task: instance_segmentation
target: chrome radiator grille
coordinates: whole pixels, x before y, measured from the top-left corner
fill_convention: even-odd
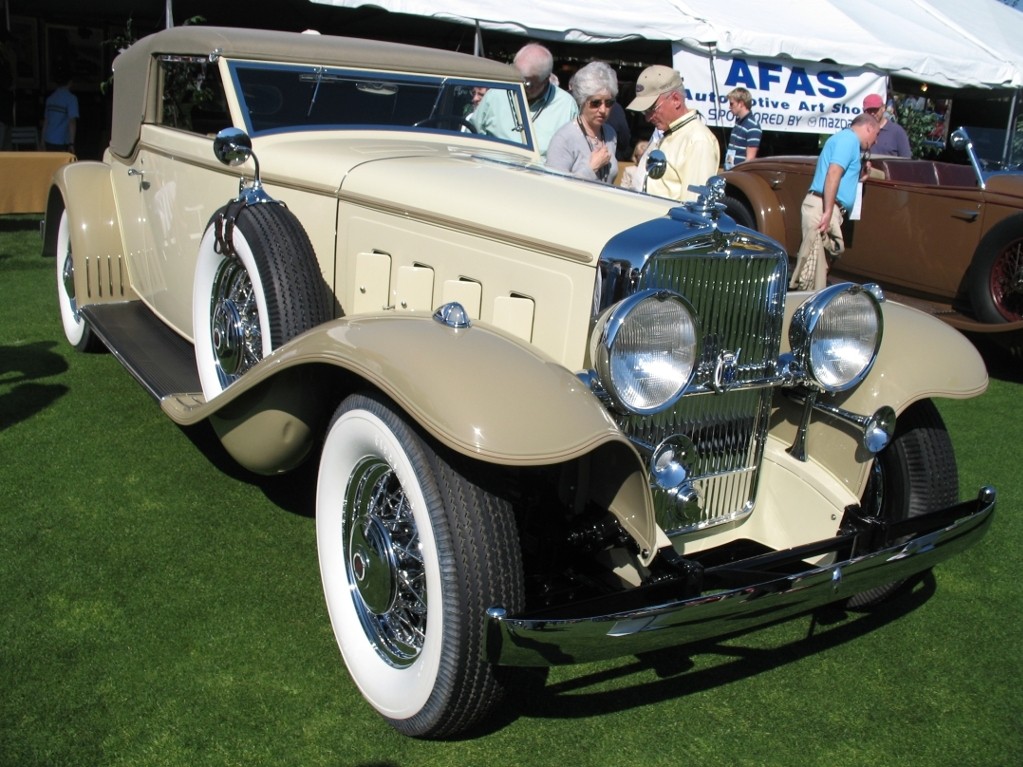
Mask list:
[[[619,423],[624,432],[638,442],[653,447],[671,435],[686,435],[696,447],[694,486],[700,494],[699,509],[681,507],[666,493],[654,491],[659,524],[670,534],[679,534],[741,518],[752,510],[767,431],[773,379],[779,353],[786,286],[786,263],[784,253],[755,241],[735,240],[722,252],[718,237],[694,239],[656,252],[644,265],[635,289],[668,288],[685,296],[693,305],[701,322],[702,356],[688,392],[674,408],[651,417],[621,416]],[[722,360],[735,356],[727,383],[720,383]]]

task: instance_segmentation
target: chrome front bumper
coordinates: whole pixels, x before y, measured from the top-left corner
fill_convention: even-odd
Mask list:
[[[971,546],[985,534],[993,516],[996,494],[992,487],[981,488],[977,499],[891,525],[877,525],[862,519],[856,529],[830,539],[783,552],[756,556],[705,570],[706,582],[734,579],[742,585],[683,596],[670,594],[685,589],[681,584],[644,586],[621,595],[634,602],[632,607],[605,612],[607,599],[524,615],[510,616],[497,606],[488,610],[487,655],[492,663],[514,666],[548,666],[630,655],[738,633],[783,619],[891,582],[906,579]],[[826,565],[810,566],[805,560],[843,551],[846,557]]]

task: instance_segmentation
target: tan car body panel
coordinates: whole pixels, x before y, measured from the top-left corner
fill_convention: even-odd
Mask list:
[[[137,297],[130,283],[108,166],[104,163],[81,161],[63,166],[55,173],[53,181],[61,196],[60,201],[51,194],[47,218],[48,222],[60,217],[54,206],[66,200],[65,209],[68,217],[71,248],[75,256],[75,294],[80,305],[131,300]],[[55,232],[48,232],[48,236],[55,236]]]
[[[326,414],[310,391],[318,377],[283,375],[294,368],[330,366],[347,370],[386,392],[442,443],[482,460],[513,465],[532,465],[571,460],[612,442],[626,443],[601,405],[570,371],[583,368],[581,358],[556,362],[487,329],[488,343],[468,357],[456,356],[442,339],[446,332],[424,332],[418,344],[408,345],[406,317],[397,312],[360,323],[355,317],[316,328],[270,356],[212,404],[188,394],[164,400],[164,410],[179,423],[192,423],[210,417],[231,454],[243,465],[262,474],[286,470],[300,462],[310,450]],[[987,373],[975,351],[961,335],[913,310],[890,303],[885,308],[888,324],[880,357],[867,380],[849,394],[834,398],[835,404],[867,416],[884,403],[900,411],[913,402],[931,396],[970,397],[984,391]],[[462,232],[458,222],[440,221],[395,200],[384,202],[368,195],[353,195],[344,214],[365,219],[366,227],[344,225],[347,236],[372,238],[360,247],[381,245],[422,268],[437,267],[434,287],[445,284],[446,266],[430,263],[432,253],[452,255],[478,248],[478,238]],[[856,498],[862,491],[870,458],[859,446],[856,430],[831,418],[815,415],[808,434],[812,464],[820,467],[822,497],[836,499]],[[587,316],[592,296],[593,267],[568,250],[560,254],[561,279],[577,269],[577,278],[563,286],[563,320]],[[566,357],[566,348],[584,349],[588,321],[569,328],[548,317],[535,325],[558,330],[550,339],[538,338],[532,342],[553,358]],[[772,422],[772,439],[791,445],[801,409],[782,400]],[[502,413],[508,400],[530,403],[513,417],[490,422],[484,443],[474,435],[473,412]],[[488,371],[487,384],[470,388],[480,403],[469,409],[461,387],[451,387],[451,371]],[[613,199],[626,201],[615,215],[638,220],[666,203],[623,193]],[[644,488],[627,494],[648,510],[650,502],[638,457],[629,445],[638,480],[620,485]],[[488,255],[504,251],[519,262],[525,258],[522,241],[493,239]],[[509,279],[492,266],[471,276],[487,290]],[[941,363],[946,380],[934,378],[934,366],[923,363],[934,348],[958,364]],[[628,523],[639,539],[649,542],[655,537],[652,515],[643,522]],[[421,367],[437,374],[408,379],[410,359],[421,358],[435,362]],[[339,292],[348,297],[358,290],[360,274],[353,272],[351,283],[339,272]],[[530,364],[508,366],[509,348],[523,349]],[[422,237],[444,237],[444,247],[422,248]],[[537,266],[558,252],[548,243],[546,253],[537,252]],[[354,332],[367,342],[372,352],[348,342]],[[523,282],[504,284],[507,293],[523,286]],[[458,258],[452,258],[452,274],[461,274]],[[606,193],[598,192],[586,205],[594,206]],[[537,268],[538,286],[549,271]],[[800,302],[788,301],[789,317]],[[112,216],[96,212],[96,222]],[[420,319],[427,329],[437,323]],[[485,335],[474,328],[472,338]],[[571,408],[582,410],[567,418]],[[494,259],[475,259],[492,265]]]

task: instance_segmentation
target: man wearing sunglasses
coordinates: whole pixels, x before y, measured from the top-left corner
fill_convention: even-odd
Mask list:
[[[668,167],[661,179],[646,178],[646,189],[648,193],[682,201],[695,200],[697,195],[689,190],[690,185],[703,185],[719,171],[720,151],[718,140],[702,120],[699,112],[687,108],[683,80],[676,70],[660,65],[653,65],[643,70],[636,82],[636,96],[627,108],[641,113],[661,134],[659,146],[652,140],[646,154],[656,148],[665,153]],[[645,165],[646,155],[640,160]]]

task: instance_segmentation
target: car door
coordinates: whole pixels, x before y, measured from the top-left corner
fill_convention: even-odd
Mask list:
[[[864,281],[874,280],[911,291],[943,298],[954,298],[982,234],[980,190],[963,187],[940,187],[935,184],[883,181],[868,181],[864,184],[861,217],[847,225],[847,249],[833,270]]]
[[[137,251],[135,277],[140,285],[136,289],[149,306],[166,322],[188,338],[192,336],[192,287],[200,240],[210,218],[219,206],[238,194],[238,181],[214,157],[212,147],[214,131],[231,124],[224,102],[218,67],[202,58],[175,57],[159,63],[163,97],[154,120],[142,126],[139,151],[128,173],[135,185],[121,181],[126,198],[130,187],[137,193],[139,216],[132,246]]]

